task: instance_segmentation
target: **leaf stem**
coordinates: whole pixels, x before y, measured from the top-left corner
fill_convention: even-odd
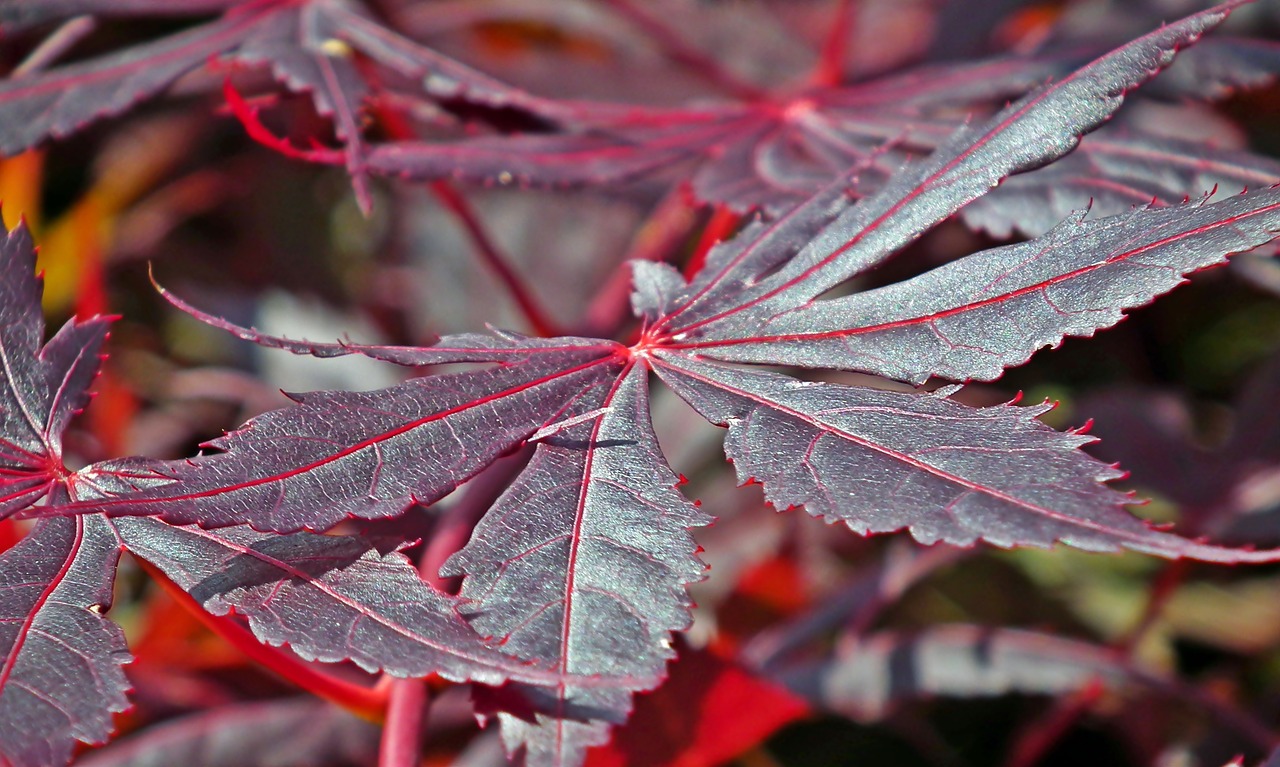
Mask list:
[[[686,280],[697,274],[702,268],[710,250],[733,233],[741,219],[727,206],[723,204],[716,205],[688,262],[684,271]]]
[[[1032,767],[1082,718],[1091,710],[1102,697],[1103,688],[1100,680],[1095,680],[1086,687],[1078,690],[1048,712],[1025,727],[1014,740],[1006,762],[1007,767]],[[1167,562],[1152,582],[1141,614],[1131,629],[1111,644],[1118,658],[1130,665],[1140,642],[1156,624],[1169,600],[1190,572],[1190,562],[1184,559]],[[1254,742],[1263,750],[1270,751],[1280,740],[1268,727],[1248,713],[1217,699],[1194,686],[1175,680],[1166,683],[1172,693],[1206,708],[1209,714]]]
[[[378,767],[417,767],[421,760],[421,750],[422,730],[425,723],[429,697],[426,683],[420,679],[395,679],[391,684],[386,720],[381,738]]]
[[[843,82],[846,55],[851,34],[855,8],[852,0],[837,0],[837,6],[832,17],[832,21],[811,78],[812,83],[816,86],[835,86]]]
[[[503,284],[536,334],[543,337],[555,336],[560,334],[551,320],[534,298],[529,288],[510,265],[509,260],[488,235],[471,205],[462,194],[447,181],[439,180],[430,183],[430,188],[439,200],[455,217],[466,233],[481,258]]]
[[[139,558],[140,565],[165,592],[193,614],[203,624],[249,658],[267,668],[287,681],[297,686],[368,720],[381,722],[388,704],[387,693],[384,689],[371,688],[353,683],[323,672],[285,650],[262,643],[246,628],[229,616],[223,617],[212,615],[184,590],[151,564]]]
[[[669,260],[680,250],[697,223],[697,204],[687,186],[681,185],[659,201],[632,239],[625,257],[588,307],[580,327],[574,331],[580,335],[608,338],[616,334],[632,317],[629,307],[629,297],[632,290],[632,277],[629,263],[635,261],[665,262]]]

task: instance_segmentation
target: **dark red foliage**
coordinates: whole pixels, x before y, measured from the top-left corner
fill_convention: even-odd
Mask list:
[[[677,639],[695,621],[688,587],[707,575],[694,532],[727,510],[686,499],[655,422],[657,380],[724,434],[724,451],[741,484],[761,484],[765,502],[781,511],[796,507],[865,535],[906,530],[920,544],[1079,549],[1231,564],[1280,562],[1280,552],[1194,540],[1129,513],[1134,498],[1108,484],[1125,474],[1082,450],[1095,438],[1044,424],[1050,405],[968,404],[955,395],[970,381],[989,381],[1069,337],[1093,336],[1200,271],[1272,242],[1280,228],[1280,164],[1194,138],[1159,136],[1137,121],[1104,128],[1125,100],[1243,3],[1229,2],[1153,30],[1110,51],[1069,37],[1039,51],[955,64],[905,62],[898,73],[844,83],[841,35],[829,38],[814,81],[787,90],[747,84],[669,38],[668,55],[730,94],[714,102],[652,106],[535,96],[395,31],[395,4],[305,0],[179,3],[73,0],[38,5],[0,0],[0,25],[17,37],[65,21],[0,87],[0,152],[8,156],[134,108],[198,71],[213,70],[232,112],[256,140],[293,159],[343,167],[366,214],[375,200],[369,176],[595,188],[683,178],[693,195],[670,209],[715,205],[702,242],[683,272],[659,249],[633,248],[630,326],[612,338],[611,305],[588,313],[578,334],[558,336],[453,186],[434,187],[543,338],[501,330],[444,335],[420,346],[296,341],[257,331],[162,294],[187,315],[264,347],[322,358],[359,356],[415,368],[422,375],[368,391],[307,392],[174,460],[120,455],[69,467],[62,442],[72,417],[86,405],[111,317],[72,320],[46,342],[33,243],[24,225],[8,230],[0,258],[0,518],[37,520],[0,558],[0,766],[65,765],[78,743],[104,743],[126,701],[124,632],[107,617],[120,552],[128,551],[189,596],[231,643],[259,642],[292,652],[286,677],[361,712],[385,705],[380,763],[417,764],[427,688],[474,682],[476,713],[496,721],[506,753],[531,765],[719,764],[809,711],[804,698],[861,717],[909,697],[1066,693],[1129,678],[1194,699],[1175,682],[1134,672],[1125,652],[1039,633],[967,627],[858,637],[833,659],[749,670]],[[211,751],[210,763],[245,763],[247,744],[285,737],[308,764],[370,758],[367,727],[335,718],[332,726],[352,733],[351,756],[290,732],[299,709],[267,704],[185,719],[89,759],[92,764],[145,764],[154,754]],[[1162,92],[1210,97],[1271,78],[1271,46],[1208,44]],[[993,235],[1030,237],[961,256],[909,279],[865,289],[887,261],[956,215]],[[169,35],[53,66],[82,15],[197,18]],[[294,143],[268,129],[250,70],[262,70],[332,124],[331,142]],[[759,366],[818,369],[865,376],[836,383]],[[610,6],[662,38],[661,26],[626,1]],[[911,385],[952,382],[929,392],[871,387],[872,375]],[[359,673],[385,675],[386,685],[363,687]],[[851,4],[837,3],[837,27],[847,25]],[[259,740],[227,742],[224,726]]]

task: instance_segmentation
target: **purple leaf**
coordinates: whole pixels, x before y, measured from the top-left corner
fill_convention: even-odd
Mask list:
[[[326,12],[331,4],[324,2],[310,2],[293,12],[280,14],[262,23],[235,51],[233,58],[251,65],[269,67],[274,77],[293,91],[309,93],[318,113],[333,120],[335,134],[343,143],[347,170],[352,180],[358,202],[367,214],[371,204],[364,165],[365,149],[362,138],[359,112],[370,91],[355,65],[352,52],[340,44],[335,46],[337,33]]]
[[[499,362],[512,363],[533,357],[559,353],[574,355],[586,351],[618,348],[612,342],[580,337],[535,338],[490,327],[490,334],[470,333],[453,334],[438,338],[429,347],[370,345],[347,342],[317,342],[291,339],[240,326],[194,307],[153,281],[162,297],[183,312],[204,323],[266,348],[282,349],[294,354],[326,358],[358,354],[379,360],[407,366],[422,366],[466,362]]]
[[[254,65],[267,66],[288,88],[310,92],[319,112],[333,118],[337,135],[346,143],[346,161],[361,196],[365,149],[361,143],[358,112],[369,89],[351,57],[352,50],[367,55],[398,73],[417,78],[431,98],[514,108],[550,117],[559,107],[498,82],[462,64],[416,44],[331,0],[242,4],[193,0],[195,8],[138,0],[132,0],[120,12],[142,15],[177,15],[231,5],[221,19],[154,41],[37,74],[14,78],[0,84],[0,154],[11,155],[34,146],[47,137],[62,138],[98,118],[115,115],[162,91],[179,77],[220,55]],[[45,12],[1,8],[23,24],[73,10],[96,10],[70,0]]]
[[[690,152],[679,147],[669,149],[596,136],[549,134],[521,134],[517,136],[484,136],[458,141],[401,141],[378,144],[371,147],[366,158],[367,169],[381,175],[412,180],[451,178],[482,183],[529,184],[557,188],[572,188],[586,185],[620,184],[645,175],[692,156]]]
[[[97,515],[84,515],[75,519],[42,519],[26,538],[0,556],[0,646],[4,655],[0,671],[0,763],[8,767],[44,767],[68,762],[76,742],[103,743],[113,730],[111,713],[126,710],[129,685],[120,667],[130,660],[120,628],[102,616],[112,602],[112,588],[120,543],[109,522]]]
[[[1108,125],[1083,139],[1077,151],[1041,170],[1009,178],[996,189],[966,206],[960,214],[968,225],[1005,239],[1017,232],[1034,237],[1046,232],[1075,211],[1087,207],[1095,218],[1123,213],[1152,203],[1173,204],[1216,188],[1227,194],[1267,187],[1280,181],[1280,161],[1247,152],[1224,150],[1196,142],[1160,137]]]
[[[618,374],[613,343],[601,342],[595,346],[530,343],[524,361],[483,370],[417,379],[374,392],[317,392],[296,396],[298,405],[260,415],[240,430],[207,444],[221,451],[183,461],[153,462],[147,466],[102,464],[82,472],[79,501],[63,510],[104,510],[114,514],[157,515],[177,524],[197,523],[211,527],[240,524],[271,531],[324,530],[349,517],[371,519],[397,516],[412,503],[433,503],[541,428],[559,419],[563,411],[584,394],[607,384]],[[509,350],[464,349],[452,360],[505,359]],[[123,481],[125,486],[105,484],[95,493],[95,483]],[[129,488],[127,476],[140,475],[140,482]]]
[[[243,0],[0,0],[0,30],[7,33],[46,22],[85,14],[122,16],[163,14],[171,16],[215,12],[239,4]]]
[[[1075,149],[1081,135],[1101,125],[1120,105],[1126,92],[1140,84],[1171,62],[1178,49],[1191,43],[1222,20],[1234,5],[1225,4],[1157,30],[1100,58],[1050,86],[1031,93],[980,126],[965,126],[930,156],[899,173],[885,188],[846,211],[774,274],[764,276],[756,261],[737,259],[717,268],[708,287],[689,293],[659,326],[680,342],[693,330],[720,324],[738,326],[743,312],[761,319],[803,305],[847,279],[880,262],[967,203],[984,194],[1009,175],[1043,166]],[[747,288],[738,295],[728,295],[714,286],[724,280]],[[829,205],[821,196],[804,205]]]
[[[1218,100],[1228,98],[1240,89],[1260,88],[1274,82],[1280,71],[1280,45],[1273,41],[1224,36],[1218,36],[1194,48],[1173,67],[1153,83],[1153,94],[1175,98],[1188,98]]]
[[[62,138],[98,119],[116,115],[157,94],[179,77],[204,64],[209,58],[232,48],[264,18],[268,19],[279,13],[278,8],[239,14],[149,43],[134,46],[115,53],[31,75],[9,79],[0,84],[0,155],[13,155],[36,145],[47,137]]]
[[[496,108],[513,108],[548,119],[554,119],[563,109],[557,102],[539,98],[494,79],[468,66],[416,43],[370,20],[339,3],[320,0],[325,3],[324,11],[333,32],[341,39],[392,71],[419,81],[424,91],[433,98],[464,101]]]
[[[287,645],[304,659],[331,662],[351,660],[369,671],[384,671],[395,676],[420,677],[438,673],[458,681],[474,679],[496,684],[512,676],[533,679],[558,677],[529,668],[526,663],[488,648],[455,610],[455,599],[428,586],[405,557],[396,551],[382,552],[363,538],[299,533],[287,536],[259,533],[243,526],[206,531],[195,527],[176,527],[148,518],[122,518],[114,521],[127,548],[156,566],[213,614],[222,615],[233,611],[248,618],[251,630],[263,641],[274,646]]]
[[[355,767],[376,762],[380,732],[376,726],[314,698],[237,704],[215,708],[156,725],[75,761],[76,767],[171,767],[175,765],[199,765],[203,767]]]
[[[579,409],[596,409],[590,417],[542,437],[528,467],[479,524],[469,543],[445,564],[442,575],[465,575],[461,609],[475,628],[503,650],[552,669],[580,676],[625,677],[650,682],[610,688],[524,689],[536,713],[526,720],[507,712],[499,715],[508,749],[523,748],[528,764],[580,764],[584,746],[598,743],[601,728],[590,720],[623,721],[631,706],[630,692],[654,686],[671,657],[670,632],[688,628],[690,602],[684,586],[705,577],[689,528],[711,521],[676,491],[677,478],[666,465],[648,420],[647,369],[633,364],[610,389],[576,403]]]
[[[70,475],[62,463],[62,434],[71,419],[89,400],[88,388],[98,371],[100,350],[110,321],[102,317],[82,322],[71,320],[42,348],[45,328],[40,307],[42,280],[35,275],[35,251],[28,231],[22,223],[9,232],[0,245],[0,519],[32,505]]]
[[[733,361],[764,362],[860,370],[919,384],[934,375],[956,380],[993,380],[1007,367],[1023,363],[1039,348],[1058,345],[1065,336],[1088,336],[1123,319],[1123,310],[1142,305],[1182,283],[1184,274],[1226,261],[1225,257],[1271,241],[1280,227],[1280,190],[1274,188],[1213,203],[1144,210],[1092,221],[1079,214],[1037,239],[968,256],[907,281],[838,299],[820,301],[753,326],[710,331],[711,338],[683,344],[704,356]]]
[[[1077,450],[1092,439],[1075,433],[1058,433],[1034,419],[1048,407],[1017,408],[1007,405],[974,409],[940,397],[800,381],[776,374],[742,370],[658,352],[656,370],[667,384],[711,422],[729,427],[724,447],[741,480],[762,482],[767,500],[780,510],[802,505],[812,515],[841,520],[858,533],[881,533],[907,528],[919,542],[968,546],[980,540],[1002,547],[1048,547],[1059,541],[1089,551],[1112,552],[1127,548],[1169,558],[1187,557],[1216,562],[1272,561],[1276,552],[1238,551],[1195,542],[1153,528],[1123,509],[1130,498],[1102,484],[1123,474]]]

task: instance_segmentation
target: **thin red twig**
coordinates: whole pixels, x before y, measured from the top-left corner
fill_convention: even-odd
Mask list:
[[[431,190],[445,207],[452,213],[466,232],[477,252],[502,283],[521,311],[533,331],[539,336],[548,337],[560,335],[554,324],[537,302],[526,284],[510,265],[507,258],[489,236],[467,199],[446,180],[438,180],[430,183]]]
[[[425,681],[420,679],[395,679],[390,685],[390,698],[380,744],[378,767],[417,767],[421,762],[421,733],[425,723],[429,700],[428,690]]]
[[[1034,726],[1025,729],[1012,748],[1005,767],[1032,767],[1073,727],[1076,722],[1100,700],[1106,689],[1100,678],[1094,678],[1083,687],[1059,702],[1046,716],[1037,718]]]
[[[1102,680],[1095,680],[1085,688],[1076,692],[1046,715],[1024,727],[1011,748],[1006,763],[1007,767],[1030,767],[1052,748],[1101,698]],[[1138,645],[1159,619],[1166,605],[1191,570],[1188,560],[1175,560],[1167,563],[1152,582],[1141,614],[1132,629],[1111,644],[1118,658],[1126,662],[1131,662]],[[1183,685],[1175,681],[1169,684],[1179,695],[1193,699],[1210,709],[1211,714],[1248,737],[1264,749],[1270,749],[1280,741],[1275,734],[1255,718],[1215,699],[1193,685]]]
[[[259,114],[259,107],[246,101],[234,87],[229,78],[224,80],[223,93],[229,109],[245,129],[247,134],[255,141],[288,157],[315,163],[344,166],[347,159],[343,151],[324,147],[313,141],[313,146],[309,149],[300,148],[288,140],[272,133],[261,121]]]
[[[40,72],[62,56],[96,28],[96,22],[92,16],[82,15],[67,20],[45,39],[13,69],[9,78],[15,78]]]
[[[710,250],[733,233],[740,222],[740,217],[722,203],[715,206],[712,214],[704,229],[702,234],[684,271],[685,277],[690,278],[701,270]]]
[[[531,448],[527,448],[497,461],[484,472],[469,482],[462,499],[445,513],[433,531],[419,560],[419,573],[426,582],[443,591],[456,592],[454,581],[439,577],[439,570],[446,560],[465,545],[475,526],[502,493],[508,488],[527,462]]]
[[[682,186],[674,190],[659,202],[633,238],[626,255],[610,278],[600,290],[584,314],[582,323],[574,332],[585,336],[613,337],[632,316],[629,309],[629,298],[632,288],[631,261],[668,261],[678,253],[697,223],[696,203],[687,187]]]
[[[449,591],[452,584],[439,576],[439,569],[445,560],[464,545],[475,525],[524,465],[524,456],[518,455],[503,459],[470,483],[462,499],[446,513],[433,532],[419,561],[419,573],[426,582],[439,589]],[[421,733],[425,723],[430,700],[428,682],[420,679],[393,679],[383,689],[389,690],[389,703],[381,743],[378,767],[415,767],[420,763]]]
[[[230,617],[221,617],[210,614],[185,591],[152,565],[144,560],[138,560],[145,571],[173,598],[212,631],[248,657],[293,684],[366,719],[377,721],[382,719],[388,703],[385,691],[356,684],[325,673],[288,652],[262,643],[250,631]]]
[[[855,10],[853,0],[837,0],[838,4],[811,79],[815,86],[836,86],[844,80],[846,54],[851,36]]]

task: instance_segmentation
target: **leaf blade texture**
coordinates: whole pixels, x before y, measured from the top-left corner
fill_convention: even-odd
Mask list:
[[[528,687],[511,693],[524,695],[534,710],[528,718],[498,713],[508,751],[521,750],[528,764],[579,764],[585,747],[603,742],[608,728],[592,721],[622,722],[631,708],[631,692],[654,686],[673,656],[669,635],[690,625],[690,601],[684,586],[705,576],[689,529],[711,521],[676,490],[678,479],[665,463],[648,419],[647,369],[633,364],[600,399],[580,404],[604,409],[599,416],[570,426],[541,440],[528,467],[480,523],[468,544],[444,564],[443,575],[464,575],[461,609],[475,628],[504,650],[573,676],[619,677],[643,681],[615,687],[542,689]]]
[[[842,213],[796,254],[775,253],[769,258],[737,258],[715,261],[715,271],[696,283],[660,325],[679,342],[695,330],[706,333],[717,324],[735,326],[742,316],[769,316],[804,305],[836,285],[878,263],[940,221],[989,190],[1011,174],[1038,168],[1070,152],[1079,142],[1079,137],[1103,124],[1120,105],[1126,92],[1153,76],[1172,61],[1177,52],[1223,20],[1234,6],[1227,3],[1171,24],[1119,48],[1049,86],[1033,92],[980,125],[963,127],[926,159],[911,165],[882,189]],[[806,205],[829,206],[829,202],[820,196]]]
[[[724,446],[741,482],[761,481],[768,501],[780,510],[802,505],[811,515],[839,519],[861,535],[907,529],[919,543],[942,543],[966,547],[980,540],[1001,547],[1050,547],[1059,542],[1088,551],[1111,552],[1128,549],[1173,559],[1185,557],[1217,562],[1272,561],[1277,553],[1227,549],[1193,541],[1157,529],[1123,509],[1132,499],[1104,485],[1123,473],[1077,450],[1092,438],[1053,430],[1035,419],[1046,407],[1021,408],[1010,405],[973,409],[935,395],[908,394],[832,384],[803,382],[784,376],[662,354],[656,369],[665,382],[711,422],[729,427]]]
[[[384,671],[395,676],[418,677],[439,673],[456,681],[474,679],[497,683],[514,674],[538,679],[538,672],[519,660],[488,649],[455,611],[454,599],[426,585],[404,556],[395,551],[383,552],[364,538],[297,533],[285,537],[238,527],[204,530],[194,526],[179,527],[142,517],[116,519],[115,524],[130,551],[155,565],[213,614],[223,615],[233,611],[247,618],[256,637],[273,646],[287,645],[304,659],[334,662],[350,659],[368,671]]]
[[[1089,336],[1122,320],[1125,310],[1142,305],[1182,283],[1187,273],[1225,262],[1226,257],[1270,242],[1280,228],[1280,188],[1236,196],[1213,204],[1191,203],[1171,208],[1153,208],[1091,221],[1080,212],[1038,239],[973,254],[904,282],[842,298],[821,301],[767,320],[753,339],[749,331],[722,342],[708,341],[690,345],[706,357],[742,362],[767,362],[863,371],[919,384],[933,375],[960,381],[996,379],[1006,367],[1023,363],[1039,348],[1058,345],[1066,336]]]
[[[43,281],[35,275],[35,251],[28,229],[21,223],[7,233],[0,247],[0,471],[0,518],[7,517],[36,502],[69,475],[62,465],[62,433],[72,418],[89,400],[88,388],[99,370],[99,352],[106,337],[109,319],[70,320],[45,344],[40,299]]]
[[[376,392],[317,392],[298,396],[298,405],[265,414],[209,445],[224,451],[183,461],[155,462],[127,470],[143,475],[143,482],[106,491],[94,498],[83,492],[81,502],[62,511],[105,510],[114,515],[157,515],[177,524],[197,523],[209,527],[249,523],[256,529],[287,533],[305,529],[319,531],[352,517],[371,519],[397,516],[413,502],[433,503],[548,423],[583,392],[609,383],[616,367],[612,345],[604,341],[597,346],[537,345],[523,362],[477,371],[421,378]],[[491,358],[487,349],[464,350],[473,357],[503,360],[509,351],[500,347]],[[106,478],[116,469],[109,463],[90,469]]]
[[[101,118],[114,116],[159,93],[181,76],[203,64],[208,59],[237,45],[241,37],[258,23],[260,14],[242,14],[96,58],[4,81],[0,86],[0,154],[10,156],[35,146],[49,137],[62,138]]]
[[[120,543],[109,522],[100,516],[86,515],[73,519],[42,519],[26,538],[0,556],[0,651],[4,655],[0,673],[0,763],[17,767],[43,767],[66,764],[76,742],[103,743],[113,730],[111,713],[127,710],[129,685],[120,666],[130,661],[121,629],[101,614],[110,607]]]

